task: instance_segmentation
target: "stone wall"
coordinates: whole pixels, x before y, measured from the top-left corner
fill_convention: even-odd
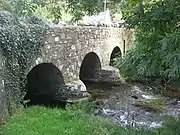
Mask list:
[[[126,51],[130,48],[132,47],[133,41],[134,39],[133,30],[129,30],[121,28],[116,28],[94,27],[79,27],[71,26],[73,27],[67,26],[69,27],[52,27],[48,30],[47,35],[46,42],[45,46],[42,51],[43,56],[42,57],[37,59],[36,63],[33,64],[33,66],[37,64],[38,63],[47,62],[51,62],[59,68],[62,73],[65,80],[65,82],[70,82],[73,78],[77,78],[79,77],[80,67],[84,58],[87,54],[91,52],[95,52],[99,57],[101,62],[102,67],[109,65],[110,60],[110,56],[114,48],[117,46],[121,49],[121,52],[124,56],[124,51]],[[125,40],[125,46],[123,45]]]
[[[118,46],[120,49],[122,54],[125,55],[125,51],[129,50],[132,47],[134,38],[133,30],[128,30],[121,28],[113,28],[91,27],[74,27],[67,26],[69,27],[52,27],[47,30],[44,47],[39,49],[41,49],[42,56],[38,58],[28,61],[32,61],[29,67],[26,72],[27,75],[31,69],[35,66],[41,63],[53,63],[61,72],[63,76],[65,83],[70,83],[74,80],[79,80],[80,67],[81,67],[83,60],[88,53],[94,52],[99,58],[102,69],[109,65],[110,60],[110,56],[114,48]],[[4,73],[4,69],[7,69],[4,66],[4,58],[0,52],[0,125],[3,120],[7,118],[8,114],[8,100],[7,94],[4,87],[4,82],[9,80],[5,80]],[[125,45],[123,44],[125,40]],[[15,96],[17,95],[12,95]]]

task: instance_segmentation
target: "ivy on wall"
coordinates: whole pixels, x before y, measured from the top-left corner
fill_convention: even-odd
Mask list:
[[[21,20],[12,16],[9,12],[0,12],[0,48],[1,52],[5,59],[4,77],[3,77],[5,81],[5,90],[7,93],[8,98],[9,102],[9,112],[12,113],[13,109],[17,107],[17,105],[20,105],[21,97],[23,96],[22,91],[24,91],[25,87],[26,79],[26,72],[28,68],[29,67],[30,67],[32,62],[36,60],[36,58],[40,56],[41,54],[41,48],[43,47],[46,30],[47,25],[39,18],[35,16],[33,16],[29,17],[24,20]]]

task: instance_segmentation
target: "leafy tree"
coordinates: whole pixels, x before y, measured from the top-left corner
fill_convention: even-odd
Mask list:
[[[37,5],[30,0],[10,0],[4,1],[6,0],[0,0],[0,3],[2,3],[0,7],[0,10],[5,10],[11,12],[12,15],[13,13],[13,16],[20,17],[25,17],[30,15],[34,13],[34,12],[37,7]]]
[[[180,10],[180,1],[174,0],[159,0],[159,1],[138,3],[135,3],[135,7],[131,10],[126,11],[126,21],[131,27],[136,29],[136,39],[135,41],[136,47],[133,51],[132,49],[123,60],[123,62],[118,65],[123,75],[137,79],[148,78],[150,79],[155,78],[160,78],[166,81],[176,80],[180,78],[180,30],[178,25],[180,20],[179,12]]]
[[[68,4],[67,11],[68,11],[74,16],[74,20],[78,20],[82,18],[85,15],[91,15],[98,14],[100,12],[104,11],[104,0],[66,0]],[[115,13],[121,13],[121,6],[122,8],[121,3],[122,3],[121,0],[107,0],[107,9],[108,7],[111,11],[112,18]]]
[[[1,3],[0,10],[5,10],[10,12],[14,15],[12,16],[20,17],[24,17],[29,16],[35,13],[38,14],[42,15],[43,12],[46,11],[45,14],[48,14],[43,16],[44,17],[57,19],[61,18],[61,12],[64,7],[64,1],[56,0],[43,0],[45,1],[39,0],[10,0],[4,1],[6,0],[0,0]]]
[[[103,10],[103,1],[99,0],[89,0],[91,1],[83,0],[67,0],[68,5],[67,10],[68,11],[72,14],[73,14],[74,17],[73,18],[74,20],[78,20],[82,18],[85,15],[92,15],[98,13]]]
[[[5,0],[0,0],[1,3],[0,10],[6,10],[10,12],[15,14],[17,16],[21,16],[21,17],[30,15],[34,13],[40,14],[42,16],[51,19],[59,19],[62,17],[62,13],[66,12],[67,13],[71,14],[73,16],[72,20],[74,21],[79,20],[85,15],[91,15],[96,14],[103,11],[104,5],[104,0],[58,0]],[[112,11],[112,15],[113,14],[117,12],[121,12],[121,1],[115,0],[107,0],[107,4],[108,8]]]

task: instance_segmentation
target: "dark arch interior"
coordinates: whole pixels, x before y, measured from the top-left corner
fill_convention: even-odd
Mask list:
[[[85,83],[85,81],[89,79],[89,78],[93,78],[96,70],[99,69],[101,69],[101,63],[99,58],[97,54],[93,52],[91,52],[87,54],[84,59],[81,66],[80,71],[80,75],[79,75],[81,80]]]
[[[29,101],[28,105],[39,105],[52,106],[61,105],[62,102],[58,101],[56,101],[55,97],[57,92],[60,87],[60,86],[65,84],[64,79],[61,72],[60,71],[56,66],[51,63],[43,63],[34,67],[28,74],[26,80],[27,78],[26,88],[27,92],[24,98],[24,100],[29,100],[30,98],[30,103]]]
[[[121,51],[119,47],[117,45],[113,50],[110,57],[110,61],[109,65],[112,66],[116,65],[115,64],[115,58],[118,57],[122,57]]]

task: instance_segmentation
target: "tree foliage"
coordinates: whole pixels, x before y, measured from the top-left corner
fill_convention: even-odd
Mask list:
[[[22,17],[24,18],[25,17],[29,16],[33,14],[39,14],[43,16],[44,17],[48,18],[57,19],[61,18],[61,12],[64,10],[65,6],[65,1],[61,0],[27,0],[0,0],[0,3],[2,3],[0,7],[0,10],[5,10],[13,14],[13,16]]]
[[[51,19],[59,19],[62,17],[62,13],[66,12],[72,15],[72,20],[74,21],[79,20],[85,15],[93,15],[103,11],[104,5],[104,0],[58,0],[0,0],[0,3],[2,3],[0,6],[0,10],[5,10],[15,14],[14,15],[20,16],[22,17],[30,15],[34,13],[39,14],[43,17],[45,17]],[[112,11],[112,15],[113,14],[117,12],[119,13],[121,10],[121,1],[115,0],[107,0],[107,7]]]
[[[92,15],[100,13],[98,12],[103,12],[104,10],[104,0],[66,0],[68,4],[68,8],[67,6],[69,12],[73,15],[73,19],[77,20],[81,19],[84,15]],[[117,13],[121,13],[121,0],[107,0],[106,7],[111,10],[111,14],[113,17],[113,14]]]
[[[135,39],[136,48],[133,50],[131,50],[118,66],[119,66],[121,73],[125,76],[132,77],[138,79],[151,78],[155,77],[161,78],[165,80],[175,80],[180,78],[180,29],[179,24],[180,18],[179,14],[180,8],[180,1],[174,0],[160,0],[153,2],[132,3],[136,5],[133,9],[126,11],[126,22],[131,27],[136,29],[136,41]]]
[[[10,12],[13,16],[20,17],[25,17],[33,14],[35,10],[37,7],[36,3],[34,3],[30,0],[0,0],[1,5],[0,8],[1,12],[3,10]]]

